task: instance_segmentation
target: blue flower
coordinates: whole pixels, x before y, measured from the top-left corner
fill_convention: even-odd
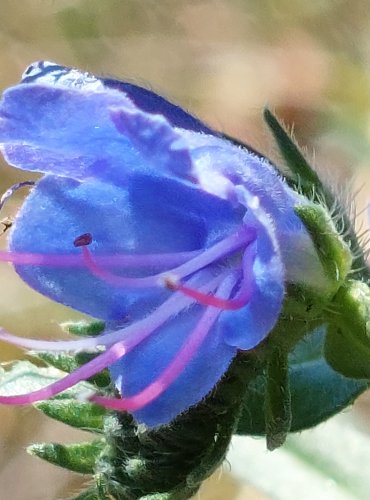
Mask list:
[[[22,83],[5,91],[0,107],[0,142],[5,159],[16,168],[43,173],[20,209],[10,235],[9,251],[1,253],[0,260],[13,262],[17,272],[31,287],[54,300],[106,321],[108,329],[98,337],[58,342],[21,339],[1,330],[0,339],[31,349],[76,351],[105,348],[96,358],[51,386],[25,395],[0,397],[0,404],[25,404],[50,397],[107,367],[122,398],[111,398],[95,395],[90,399],[109,408],[130,411],[138,421],[151,426],[165,424],[205,397],[222,377],[238,350],[252,350],[271,332],[280,314],[286,282],[312,281],[317,285],[321,278],[321,270],[309,238],[293,208],[304,200],[289,188],[266,159],[233,144],[178,107],[149,91],[120,81],[101,78],[43,61],[32,65],[25,71]]]

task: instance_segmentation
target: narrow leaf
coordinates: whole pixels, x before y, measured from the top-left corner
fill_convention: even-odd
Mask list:
[[[55,443],[45,443],[33,444],[27,448],[27,452],[32,455],[36,456],[50,463],[75,472],[85,474],[92,474],[94,473],[96,461],[104,446],[104,441],[100,440],[89,443],[82,443],[66,445]]]
[[[97,353],[88,353],[82,352],[75,355],[62,353],[40,352],[32,352],[32,356],[37,357],[49,365],[65,372],[70,373],[96,357]],[[104,370],[87,380],[101,388],[107,387],[110,383],[110,378],[107,370]]]
[[[96,336],[103,332],[105,328],[105,323],[101,321],[85,322],[87,321],[81,321],[77,322],[66,322],[61,324],[61,328],[65,331],[71,334],[79,336]]]
[[[266,436],[267,448],[271,451],[279,447],[284,443],[291,426],[292,417],[291,410],[291,396],[290,392],[287,353],[281,350],[278,346],[269,353],[267,366],[266,383],[265,410]]]
[[[309,164],[298,147],[277,119],[269,109],[264,109],[264,118],[274,137],[282,156],[290,170],[292,175],[291,179],[302,191],[305,195],[311,198],[315,191],[323,192],[323,187],[321,181],[316,173]]]
[[[51,418],[69,425],[73,427],[88,431],[97,432],[103,432],[103,427],[104,417],[107,413],[105,409],[97,405],[85,402],[81,402],[73,399],[58,399],[45,401],[35,404],[35,407]]]
[[[20,394],[37,390],[60,379],[63,375],[60,371],[53,368],[44,368],[38,367],[27,361],[20,361],[11,365],[5,370],[0,367],[0,390],[2,395],[7,395]]]
[[[291,405],[292,417],[291,432],[297,432],[314,426],[326,420],[352,403],[370,384],[365,381],[351,379],[343,376],[331,368],[325,360],[323,353],[325,336],[326,332],[325,328],[320,328],[300,341],[289,358],[289,374],[291,397]],[[266,386],[266,376],[259,376],[251,383],[246,392],[242,414],[238,424],[237,433],[243,435],[265,435],[265,418],[263,409]]]

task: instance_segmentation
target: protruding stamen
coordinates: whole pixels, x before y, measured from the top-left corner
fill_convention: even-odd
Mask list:
[[[160,396],[181,374],[186,367],[196,354],[221,312],[212,308],[207,308],[194,329],[188,337],[175,357],[158,378],[143,390],[134,396],[120,399],[100,396],[92,396],[91,400],[104,407],[117,410],[134,411],[138,410],[144,407]],[[234,277],[229,278],[220,286],[218,294],[227,296],[231,293],[236,281]]]
[[[130,325],[118,330],[112,332],[104,333],[98,336],[84,338],[73,340],[57,340],[59,341],[31,339],[15,336],[0,328],[0,341],[4,341],[13,345],[37,351],[50,351],[59,352],[63,351],[76,352],[89,350],[90,351],[102,346],[109,347],[115,343],[120,341],[131,342],[140,342],[170,319],[178,314],[185,308],[194,302],[191,298],[175,293],[158,307],[152,314]],[[214,290],[225,276],[223,275],[211,279],[206,272],[198,274],[194,279],[190,280],[194,286],[207,280],[205,284],[201,286],[201,290],[205,293]]]
[[[81,268],[85,267],[83,260],[80,255],[47,254],[27,252],[0,251],[0,261],[11,263],[17,265],[27,265],[40,266],[64,268]]]
[[[203,293],[196,289],[187,286],[183,284],[167,281],[167,286],[172,290],[180,291],[185,295],[192,298],[202,305],[208,306],[212,306],[220,309],[227,310],[237,310],[245,306],[247,302],[243,301],[234,299],[221,299],[213,295]]]
[[[131,255],[127,254],[117,255],[100,255],[93,258],[100,266],[128,268],[161,267],[165,267],[169,265],[178,265],[189,260],[200,253],[200,251],[191,251],[187,252],[183,252],[163,254],[151,254]],[[62,254],[47,254],[27,252],[14,252],[0,251],[0,261],[12,263],[16,265],[30,265],[50,267],[61,267],[86,268],[82,255]]]
[[[127,351],[123,342],[115,344],[109,349],[81,367],[65,377],[41,389],[29,393],[12,396],[0,396],[0,404],[15,405],[19,405],[30,404],[41,400],[48,399],[89,378],[107,367],[122,357]]]
[[[12,396],[0,396],[0,404],[19,405],[30,404],[41,400],[50,398],[62,392],[76,384],[91,377],[117,361],[123,356],[134,348],[158,328],[164,324],[172,315],[176,314],[189,304],[188,300],[182,301],[173,297],[163,304],[151,315],[136,323],[126,328],[110,334],[113,340],[113,336],[121,339],[95,358],[62,379],[55,382],[39,390],[20,395]],[[213,289],[220,281],[220,276],[206,284]],[[100,335],[96,340],[102,339]],[[88,339],[80,339],[83,341]]]
[[[100,266],[87,247],[89,243],[89,234],[85,234],[75,240],[80,243],[83,257],[86,266],[92,274],[108,283],[118,287],[137,288],[146,288],[159,286],[166,281],[168,274],[174,274],[180,279],[194,273],[218,260],[222,259],[253,242],[256,237],[256,232],[254,228],[243,228],[243,230],[238,232],[231,236],[222,240],[192,259],[177,267],[167,271],[144,277],[137,278],[123,277],[110,272]],[[79,242],[82,237],[82,243]]]
[[[179,291],[185,295],[192,298],[202,305],[211,306],[225,310],[237,310],[242,308],[248,304],[252,295],[253,285],[253,266],[256,250],[254,245],[250,245],[246,250],[243,257],[243,276],[240,288],[236,296],[232,299],[221,299],[211,294],[207,294],[185,284],[182,284],[168,275],[164,281],[166,286],[173,291]]]

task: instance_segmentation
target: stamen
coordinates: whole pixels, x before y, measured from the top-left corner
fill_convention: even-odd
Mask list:
[[[100,267],[88,248],[89,242],[89,237],[85,234],[75,240],[81,248],[84,262],[86,266],[92,274],[108,283],[118,287],[139,288],[159,287],[167,279],[169,274],[174,274],[179,278],[183,278],[207,266],[215,261],[225,257],[254,241],[256,237],[256,232],[254,228],[248,228],[244,227],[242,231],[239,231],[231,236],[222,240],[192,259],[177,267],[164,272],[141,278],[122,277],[108,271]]]
[[[95,262],[102,266],[127,268],[138,267],[164,267],[170,265],[178,265],[189,260],[200,253],[200,251],[194,251],[164,254],[118,255],[101,255],[94,258]],[[30,265],[51,267],[86,268],[82,255],[62,254],[52,254],[30,253],[14,252],[0,251],[0,261],[12,263],[16,265]]]
[[[85,267],[83,260],[80,255],[45,254],[35,253],[24,253],[0,251],[0,261],[7,262],[17,265],[29,265],[38,266],[55,267],[68,268],[72,267],[81,268]]]
[[[148,335],[160,327],[167,321],[178,314],[185,308],[194,302],[191,298],[184,296],[179,293],[175,293],[155,310],[151,315],[124,328],[94,337],[87,337],[77,340],[55,341],[32,339],[15,336],[0,328],[0,340],[4,341],[13,345],[37,351],[50,351],[59,352],[63,351],[76,352],[89,350],[90,351],[103,346],[108,347],[119,341],[129,341],[130,337],[133,337],[140,342]],[[209,280],[199,288],[205,293],[214,290],[225,276],[225,274]],[[209,274],[205,272],[200,273],[190,281],[195,286],[209,279]]]
[[[169,319],[172,315],[178,313],[188,305],[189,301],[183,302],[181,300],[174,301],[170,299],[148,317],[135,324],[114,333],[115,338],[120,338],[121,340],[113,344],[109,349],[62,379],[55,382],[39,390],[24,394],[12,396],[0,396],[0,404],[15,405],[23,405],[50,398],[60,393],[82,381],[87,379],[106,368],[117,361],[127,353],[129,352]],[[220,281],[220,277],[217,277],[217,284],[215,279],[211,281],[214,288]],[[169,301],[173,302],[173,309],[168,307]],[[181,305],[176,312],[176,306],[181,301]],[[126,338],[122,339],[122,333],[126,334]]]
[[[0,210],[2,209],[6,201],[19,189],[23,187],[36,185],[34,181],[25,181],[14,184],[10,188],[6,190],[0,198]]]
[[[138,410],[144,407],[160,396],[180,375],[198,351],[221,312],[212,308],[207,308],[196,326],[182,346],[180,350],[172,361],[157,379],[143,390],[134,396],[119,399],[100,396],[93,396],[89,399],[100,405],[110,409],[132,411]],[[219,289],[219,294],[228,296],[231,292],[236,283],[235,276],[230,279],[225,280]]]
[[[246,302],[234,299],[221,299],[213,295],[205,294],[195,289],[182,284],[171,284],[170,287],[181,292],[185,295],[192,298],[202,305],[211,306],[221,309],[226,310],[237,310],[245,306]]]
[[[221,299],[211,294],[206,294],[196,289],[176,281],[169,277],[165,278],[165,284],[170,290],[179,291],[185,295],[192,298],[202,305],[211,306],[225,310],[237,310],[242,308],[248,304],[252,295],[253,281],[253,265],[256,253],[255,245],[250,245],[246,250],[243,257],[243,276],[240,288],[234,299]]]
[[[108,350],[65,377],[41,389],[29,393],[12,396],[0,396],[0,404],[13,405],[19,405],[30,404],[42,400],[48,399],[66,390],[80,382],[89,378],[107,367],[122,357],[128,351],[123,342],[120,342],[115,344]],[[134,346],[130,346],[132,350]]]

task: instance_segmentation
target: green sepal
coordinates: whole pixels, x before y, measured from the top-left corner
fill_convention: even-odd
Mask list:
[[[102,450],[105,445],[104,440],[95,440],[97,441],[66,445],[55,443],[41,443],[33,444],[27,448],[27,452],[44,460],[55,465],[62,467],[71,471],[83,474],[93,474],[95,470],[96,461]]]
[[[343,234],[343,238],[349,245],[353,254],[353,260],[352,267],[354,270],[354,277],[364,280],[365,278],[370,284],[370,271],[367,266],[351,220],[348,216],[345,209],[333,193],[320,179],[315,170],[311,167],[298,147],[291,137],[270,110],[264,109],[264,118],[266,123],[270,129],[279,148],[281,154],[286,164],[290,171],[289,175],[285,175],[287,183],[296,191],[303,194],[307,198],[327,208],[332,212],[335,212],[333,219],[334,224],[337,229],[338,234]],[[279,172],[284,176],[284,172]]]
[[[60,325],[63,331],[78,336],[96,336],[100,334],[104,331],[105,327],[105,323],[102,321],[94,321],[90,322],[84,321],[80,321],[76,322],[65,322]]]
[[[324,346],[326,331],[324,326],[309,334],[298,343],[293,351],[289,356],[289,379],[290,383],[292,419],[290,432],[298,432],[312,427],[326,420],[330,417],[338,413],[349,405],[363,392],[369,387],[370,383],[360,380],[356,380],[345,377],[338,373],[329,366],[324,357]],[[266,374],[259,376],[249,384],[245,396],[243,408],[236,433],[242,435],[266,435],[264,405],[266,390]]]
[[[6,370],[0,366],[0,393],[3,395],[8,395],[23,394],[35,391],[40,389],[59,380],[65,376],[65,373],[53,367],[46,368],[37,366],[30,362],[26,361],[21,361],[13,364]],[[81,382],[76,385],[55,396],[53,400],[62,400],[74,398],[82,392],[90,392],[94,390],[93,386],[86,382]]]
[[[79,368],[79,367],[95,358],[98,354],[94,353],[81,352],[73,355],[63,353],[37,352],[31,351],[31,355],[40,359],[49,365],[54,367],[67,373],[70,373]],[[103,370],[87,380],[100,388],[104,388],[110,385],[110,378],[108,370]]]
[[[329,364],[337,371],[347,377],[359,379],[370,379],[370,289],[368,285],[359,281],[349,281],[346,285],[341,288],[335,297],[333,304],[333,312],[331,315],[331,325],[329,329],[325,345],[325,357]]]
[[[326,293],[332,296],[337,291],[344,281],[351,269],[352,263],[352,254],[347,244],[338,233],[327,210],[318,204],[310,203],[311,204],[297,206],[295,210],[305,226],[312,240],[323,268],[323,272],[328,281],[328,286]]]
[[[51,400],[43,401],[34,405],[39,410],[49,417],[73,427],[83,430],[98,433],[103,432],[104,418],[107,412],[103,407],[91,403],[78,401],[74,399],[59,399],[57,400]]]
[[[279,148],[280,152],[290,171],[290,175],[287,179],[288,183],[293,183],[293,186],[303,194],[310,199],[317,193],[323,193],[323,186],[317,174],[309,164],[291,137],[269,109],[264,109],[264,120],[270,129]]]
[[[288,365],[288,357],[286,352],[278,347],[275,347],[268,355],[266,374],[266,391],[264,408],[265,414],[265,422],[266,442],[268,450],[272,451],[280,446],[285,442],[288,432],[290,431],[292,418],[291,407],[291,399],[289,378]]]
[[[23,394],[29,392],[35,391],[60,379],[63,374],[60,371],[50,367],[46,368],[38,367],[28,361],[20,361],[11,364],[6,370],[0,366],[0,389],[2,395],[6,395]]]

